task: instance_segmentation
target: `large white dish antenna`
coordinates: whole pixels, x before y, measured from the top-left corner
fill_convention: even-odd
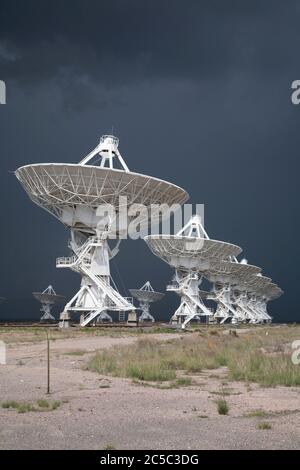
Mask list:
[[[146,242],[153,253],[170,265],[178,269],[193,269],[197,271],[204,271],[208,270],[213,259],[225,259],[233,256],[237,256],[242,250],[239,246],[225,242],[208,239],[174,235],[150,235],[145,237]]]
[[[157,223],[159,219],[170,216],[170,206],[183,204],[189,197],[185,190],[164,180],[130,171],[118,149],[119,139],[110,135],[101,136],[100,144],[77,164],[63,163],[41,163],[24,166],[16,170],[15,174],[32,201],[59,219],[63,224],[71,229],[71,239],[69,247],[73,250],[73,256],[57,258],[57,267],[62,268],[67,267],[81,274],[82,280],[80,289],[66,305],[60,317],[60,326],[69,326],[70,312],[81,312],[80,325],[85,326],[99,319],[110,318],[106,311],[129,311],[134,309],[131,299],[122,297],[111,284],[109,261],[115,256],[118,250],[118,244],[112,251],[106,239],[113,238],[123,238],[128,229],[128,223],[137,218],[139,230],[148,227],[149,223]]]
[[[210,281],[214,283],[230,284],[233,285],[243,281],[247,282],[247,280],[256,274],[260,273],[261,270],[262,269],[256,266],[244,263],[237,262],[233,262],[221,260],[210,262],[210,266],[207,272],[205,273],[205,277]]]
[[[150,216],[152,222],[158,221],[160,207],[154,207],[164,204],[170,206],[174,204],[181,205],[188,200],[189,196],[185,190],[174,184],[149,176],[122,170],[89,165],[58,163],[43,163],[23,166],[16,171],[16,176],[32,201],[55,216],[66,226],[89,233],[94,234],[99,220],[96,212],[99,206],[107,204],[113,206],[118,211],[124,209],[124,203],[128,207],[134,204],[142,204],[151,209],[145,217],[140,219],[139,223],[141,228],[147,227]],[[126,201],[118,199],[125,196]]]

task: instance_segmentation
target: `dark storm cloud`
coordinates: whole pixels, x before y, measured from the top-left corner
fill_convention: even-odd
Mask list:
[[[245,2],[241,1],[157,0],[147,1],[135,0],[79,1],[28,0],[24,2],[13,0],[2,1],[0,8],[0,60],[2,76],[7,79],[13,78],[33,85],[54,78],[63,84],[71,78],[86,80],[84,87],[91,88],[87,80],[101,82],[108,86],[118,86],[123,84],[159,78],[179,78],[191,80],[208,77],[225,71],[229,74],[240,66],[253,73],[258,66],[260,70],[277,70],[283,63],[296,60],[294,50],[298,37],[299,2],[291,0],[287,4],[281,1]]]

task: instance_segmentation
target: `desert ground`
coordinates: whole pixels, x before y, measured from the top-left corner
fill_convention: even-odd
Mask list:
[[[204,328],[187,332],[154,329],[142,333],[136,330],[91,328],[84,331],[74,328],[65,332],[51,329],[50,333],[51,383],[50,394],[46,394],[47,364],[47,349],[45,329],[0,328],[0,339],[7,345],[7,365],[0,365],[0,449],[158,449],[300,449],[300,389],[298,382],[300,365],[292,365],[293,379],[296,385],[287,386],[282,384],[286,379],[280,376],[278,384],[265,385],[262,376],[255,381],[234,378],[226,364],[204,368],[191,366],[188,371],[176,368],[176,380],[166,377],[147,380],[135,375],[129,366],[132,360],[142,364],[145,357],[143,348],[168,352],[166,348],[175,347],[187,341],[184,347],[190,347],[190,357],[199,354],[195,348],[198,343],[209,352],[224,342],[226,350],[232,345],[239,350],[247,338],[247,345],[252,339],[263,345],[266,337],[266,347],[259,346],[259,355],[272,359],[289,354],[291,341],[300,337],[300,328],[268,326],[238,329],[232,336],[230,328],[225,326],[212,329]],[[123,354],[129,365],[125,372],[121,368]],[[107,363],[111,353],[115,357],[113,365]],[[101,374],[102,361],[108,370]],[[224,412],[221,401],[226,404]]]

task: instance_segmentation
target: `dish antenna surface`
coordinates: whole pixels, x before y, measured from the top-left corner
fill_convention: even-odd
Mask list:
[[[139,318],[139,322],[146,322],[148,321],[153,322],[155,321],[154,317],[150,313],[150,304],[160,300],[164,297],[165,293],[155,292],[149,281],[148,281],[139,289],[130,289],[131,295],[139,301],[140,306],[142,310],[142,314]]]
[[[181,304],[172,317],[173,322],[180,322],[183,329],[193,319],[199,316],[212,316],[211,310],[205,306],[203,299],[199,292],[199,286],[202,281],[204,273],[208,271],[213,262],[226,259],[237,256],[242,250],[239,246],[221,241],[213,240],[209,239],[202,225],[200,216],[194,215],[189,221],[176,235],[149,235],[144,238],[153,253],[171,266],[175,268],[175,275],[171,284],[167,286],[167,290],[175,292],[181,297]]]
[[[119,151],[119,139],[112,135],[103,135],[95,149],[77,164],[63,163],[44,163],[27,165],[16,170],[15,174],[32,201],[50,213],[71,230],[71,239],[69,245],[73,256],[58,258],[56,264],[58,268],[68,267],[81,275],[81,288],[66,305],[60,317],[60,326],[69,326],[71,312],[80,312],[80,326],[85,326],[111,311],[131,311],[133,306],[129,299],[121,296],[115,287],[111,284],[110,267],[110,260],[117,254],[120,241],[127,229],[128,223],[135,219],[136,215],[127,210],[133,204],[143,204],[147,209],[139,218],[139,228],[148,227],[150,217],[152,222],[160,217],[161,211],[160,205],[183,204],[189,197],[185,190],[164,180],[130,171]],[[113,250],[109,248],[108,239],[113,238],[119,240]],[[120,219],[114,232],[112,228],[120,213],[125,210],[125,216]],[[111,213],[104,217],[107,211]]]

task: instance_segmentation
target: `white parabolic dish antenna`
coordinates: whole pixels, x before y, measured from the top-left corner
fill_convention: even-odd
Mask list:
[[[75,311],[82,313],[80,325],[84,326],[102,315],[107,317],[107,310],[132,311],[133,305],[110,285],[110,276],[109,261],[118,251],[111,251],[108,245],[109,227],[99,225],[99,218],[96,213],[100,205],[109,204],[114,208],[117,214],[121,211],[119,197],[124,197],[121,203],[128,208],[133,204],[142,204],[151,210],[143,217],[138,218],[140,228],[147,227],[150,216],[152,221],[161,211],[160,204],[183,204],[189,197],[185,190],[171,183],[153,177],[131,172],[124,161],[118,149],[119,140],[111,135],[103,135],[95,149],[77,164],[63,163],[43,163],[23,166],[16,171],[16,176],[33,202],[45,209],[59,219],[63,224],[71,229],[71,238],[70,247],[75,255],[71,257],[57,259],[57,267],[68,267],[82,275],[81,288],[65,307],[61,320],[61,326],[68,326],[70,312]],[[137,215],[128,215],[129,221]],[[124,229],[123,224],[117,235]],[[152,208],[156,204],[158,209]]]
[[[32,293],[34,298],[39,301],[42,305],[41,310],[43,314],[40,320],[42,321],[49,320],[55,320],[54,316],[51,313],[52,306],[55,304],[61,303],[65,298],[64,296],[56,294],[56,293],[52,285],[49,285],[44,291],[40,292],[34,292]]]
[[[149,247],[154,254],[176,269],[200,271],[207,271],[214,260],[218,260],[227,259],[231,257],[235,257],[240,254],[242,250],[239,246],[226,242],[205,238],[201,233],[202,226],[198,215],[192,217],[188,223],[175,235],[149,235],[144,238]]]
[[[183,204],[189,197],[186,191],[176,185],[157,178],[129,171],[118,149],[118,139],[113,136],[102,136],[99,145],[86,157],[79,164],[59,163],[50,163],[26,165],[16,170],[16,176],[33,202],[50,212],[67,226],[91,234],[95,234],[99,219],[96,215],[96,211],[100,205],[111,204],[117,212],[119,208],[119,196],[127,197],[127,206],[134,204],[142,204],[148,207],[152,205],[159,204]],[[113,168],[113,161],[118,160],[122,169]],[[148,226],[148,217],[140,222],[141,226]]]
[[[150,313],[150,303],[152,303],[160,300],[164,297],[165,293],[155,292],[151,284],[148,280],[140,289],[130,289],[131,295],[136,298],[139,302],[141,306],[142,311],[142,315],[139,317],[139,321],[142,322],[146,321],[150,321],[154,322],[154,317]]]
[[[130,292],[133,297],[140,301],[146,301],[150,303],[155,302],[160,300],[164,297],[164,293],[162,293],[154,291],[149,281],[147,281],[148,286],[148,289],[145,288],[145,285],[143,286],[139,289],[130,289]]]
[[[208,280],[214,283],[219,283],[224,284],[235,285],[243,281],[247,282],[247,280],[256,274],[260,273],[261,268],[253,265],[221,260],[217,260],[210,263],[210,268],[206,271],[205,276]]]
[[[149,235],[144,238],[153,253],[171,266],[175,268],[175,276],[172,284],[167,286],[167,290],[175,292],[181,297],[181,301],[180,305],[172,317],[173,322],[177,322],[183,317],[182,329],[194,318],[200,316],[211,316],[212,312],[206,307],[203,301],[203,297],[198,290],[202,280],[202,276],[209,270],[212,263],[238,256],[242,250],[239,246],[225,242],[209,239],[203,227],[199,216],[195,215],[189,221],[176,235]]]

